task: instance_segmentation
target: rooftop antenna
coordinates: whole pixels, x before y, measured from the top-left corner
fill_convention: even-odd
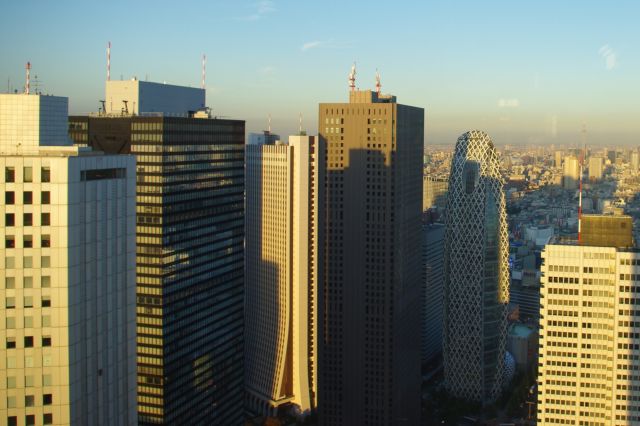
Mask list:
[[[356,69],[356,65],[355,60],[353,64],[354,65],[352,65],[348,80],[349,80],[349,86],[351,91],[354,91],[355,89],[355,83]]]
[[[128,100],[123,100],[124,105],[123,112],[126,114],[128,114]]]
[[[30,74],[31,66],[30,62],[27,62],[26,67],[26,77],[25,90],[25,94],[30,94]]]
[[[107,47],[107,81],[110,81],[110,55],[111,47],[111,43],[109,40]]]
[[[99,100],[100,104],[101,102],[102,108],[102,113],[106,113],[106,101],[104,100]]]
[[[201,88],[204,89],[205,89],[206,76],[206,56],[204,53],[202,56],[202,75]]]
[[[268,131],[267,129],[268,134],[271,134],[271,114],[269,114],[268,117]]]
[[[302,114],[300,111],[299,116],[299,134],[302,135]]]
[[[586,123],[583,122],[582,131],[582,137],[583,149],[580,157],[579,192],[578,220],[578,244],[581,244],[581,230],[582,208],[582,196],[583,178],[583,174],[584,160],[586,153]]]
[[[375,84],[377,94],[380,95],[381,91],[381,82],[380,75],[377,69],[376,70],[376,78],[375,76],[376,82],[376,86]]]

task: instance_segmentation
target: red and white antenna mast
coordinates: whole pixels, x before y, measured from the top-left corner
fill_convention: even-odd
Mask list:
[[[109,40],[107,48],[107,81],[110,81],[110,55],[111,47],[111,43]]]
[[[354,62],[351,69],[348,80],[349,80],[349,86],[351,91],[355,91],[355,85],[356,67],[356,63]]]
[[[31,66],[30,62],[27,62],[26,67],[26,75],[25,92],[26,94],[30,94],[30,74]]]
[[[582,135],[583,149],[580,157],[579,192],[578,220],[578,244],[581,244],[581,230],[582,208],[582,199],[583,177],[583,171],[584,163],[586,152],[586,125],[587,124],[583,123],[582,131]]]
[[[206,56],[204,53],[202,56],[202,75],[201,88],[204,89],[205,89],[206,79]]]
[[[380,95],[381,91],[381,82],[380,75],[377,69],[376,70],[376,86],[375,84],[377,94]]]

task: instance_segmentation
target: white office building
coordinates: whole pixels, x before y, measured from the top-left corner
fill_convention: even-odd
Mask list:
[[[128,425],[136,423],[135,232],[135,159],[131,156],[112,156],[73,146],[67,134],[68,100],[61,97],[20,94],[0,94],[0,222],[0,260],[0,402],[0,425]]]

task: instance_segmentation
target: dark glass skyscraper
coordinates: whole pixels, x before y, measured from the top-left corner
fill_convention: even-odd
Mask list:
[[[203,118],[156,116],[78,116],[70,118],[70,135],[78,144],[86,144],[109,153],[131,153],[137,155],[137,309],[138,417],[140,424],[176,424],[237,425],[243,421],[243,309],[244,121]]]
[[[325,221],[325,275],[320,293],[320,325],[318,397],[320,425],[417,425],[420,417],[420,388],[421,246],[420,221],[422,190],[422,159],[424,135],[424,109],[398,104],[395,97],[371,91],[351,90],[349,103],[325,103],[319,105],[319,130],[321,141],[326,146]]]
[[[498,154],[489,136],[482,131],[469,131],[458,138],[452,162],[448,188],[446,226],[445,232],[444,339],[443,353],[444,359],[445,387],[450,394],[457,397],[486,404],[495,401],[502,389],[507,328],[507,306],[509,299],[508,242],[505,201]]]

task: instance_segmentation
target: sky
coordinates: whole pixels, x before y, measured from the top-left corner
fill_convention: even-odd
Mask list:
[[[362,89],[374,88],[376,69],[381,75],[382,91],[396,95],[398,102],[425,108],[425,144],[453,145],[460,134],[471,129],[486,130],[497,144],[551,144],[571,146],[580,143],[582,126],[586,127],[589,146],[640,145],[640,13],[638,0],[592,1],[513,1],[441,0],[405,1],[269,0],[137,1],[6,0],[0,15],[0,91],[24,88],[24,64],[29,61],[43,93],[69,97],[71,114],[95,112],[104,96],[107,41],[111,41],[111,79],[129,78],[200,87],[202,53],[207,55],[207,102],[215,115],[246,120],[248,132],[264,130],[270,114],[273,131],[284,136],[298,131],[300,113],[307,133],[317,134],[318,102],[348,102],[348,74],[354,60],[357,68],[356,85]]]

